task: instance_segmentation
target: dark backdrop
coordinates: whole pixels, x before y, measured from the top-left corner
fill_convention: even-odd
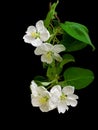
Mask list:
[[[73,108],[71,107],[66,113],[62,114],[58,114],[57,110],[54,110],[50,112],[46,113],[41,112],[38,108],[32,107],[31,102],[30,94],[30,90],[29,86],[31,81],[35,75],[39,74],[43,74],[40,58],[36,57],[33,53],[34,48],[30,44],[24,43],[23,38],[24,35],[26,30],[29,25],[34,25],[37,21],[41,19],[45,19],[46,15],[48,11],[49,0],[33,0],[31,1],[27,0],[29,1],[17,2],[12,2],[10,6],[8,6],[8,11],[7,15],[9,16],[7,20],[9,22],[5,24],[7,24],[9,28],[10,37],[11,49],[10,53],[11,59],[12,62],[10,71],[8,76],[12,75],[10,79],[12,86],[9,86],[10,91],[9,95],[10,97],[8,101],[8,107],[7,111],[6,120],[10,121],[9,125],[13,127],[28,127],[25,129],[39,129],[37,128],[44,129],[54,129],[52,128],[68,129],[72,128],[77,129],[81,128],[85,129],[85,127],[93,126],[95,129],[97,114],[97,92],[96,78],[97,70],[97,66],[96,62],[97,57],[96,55],[97,47],[95,51],[93,53],[90,47],[88,47],[80,51],[75,52],[74,54],[76,58],[76,62],[75,65],[81,67],[90,69],[94,72],[95,76],[95,80],[86,88],[76,92],[79,97],[78,103],[77,107]],[[82,1],[84,0],[78,1],[72,1],[60,0],[59,4],[57,7],[58,15],[62,22],[67,21],[65,20],[70,21],[77,22],[83,24],[88,27],[90,36],[93,44],[97,46],[96,35],[96,23],[97,17],[96,8],[96,4],[94,1],[90,2]]]

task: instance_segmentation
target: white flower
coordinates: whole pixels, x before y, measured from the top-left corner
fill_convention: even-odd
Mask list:
[[[54,109],[54,105],[51,101],[50,98],[50,94],[47,90],[47,89],[42,86],[37,86],[37,85],[33,80],[31,83],[31,86],[30,86],[32,94],[31,95],[31,102],[33,106],[38,107],[39,107],[42,112],[47,112],[53,109]]]
[[[58,44],[53,46],[53,45],[49,43],[45,43],[43,44],[42,44],[35,49],[34,53],[37,55],[43,55],[41,57],[41,61],[44,62],[48,63],[46,64],[51,64],[53,60],[54,59],[58,61],[61,61],[62,59],[62,57],[58,54],[61,52],[65,50],[65,49],[64,45]]]
[[[74,107],[77,105],[77,100],[75,99],[78,99],[78,96],[72,93],[74,93],[74,87],[71,86],[67,86],[62,89],[61,90],[61,86],[59,85],[55,85],[55,86],[51,88],[50,92],[51,94],[51,98],[52,96],[51,100],[56,106],[58,110],[59,113],[64,113],[67,109],[68,111],[68,107],[70,104],[73,108]]]
[[[39,20],[36,24],[36,26],[29,26],[27,29],[26,33],[23,38],[26,43],[30,43],[35,47],[36,47],[42,44],[42,42],[44,42],[48,40],[50,36],[50,33],[49,32],[44,25],[43,21],[41,20]]]

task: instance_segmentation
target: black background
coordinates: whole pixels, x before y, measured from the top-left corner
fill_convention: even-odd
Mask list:
[[[85,1],[72,1],[60,0],[59,4],[56,9],[58,13],[58,15],[62,22],[67,21],[77,22],[86,25],[89,30],[89,34],[91,38],[92,42],[95,45],[96,49],[93,53],[90,46],[89,46],[82,50],[77,52],[73,53],[76,59],[76,63],[71,65],[84,68],[87,68],[93,71],[95,75],[95,80],[86,88],[75,92],[79,97],[78,104],[76,108],[71,107],[66,113],[60,114],[55,110],[45,113],[41,112],[38,108],[32,107],[31,102],[29,85],[34,76],[38,74],[43,74],[40,58],[33,55],[34,47],[29,44],[23,42],[23,37],[28,26],[33,25],[40,19],[45,19],[47,13],[49,9],[49,0],[43,0],[29,1],[29,0],[25,2],[15,2],[11,3],[11,5],[7,7],[8,11],[5,16],[9,17],[7,20],[6,24],[9,29],[11,47],[10,46],[11,51],[9,51],[11,59],[11,64],[9,68],[10,72],[8,73],[8,77],[10,77],[11,84],[8,88],[10,91],[9,96],[10,98],[7,97],[8,107],[6,111],[6,115],[5,119],[9,121],[9,125],[13,127],[27,127],[27,129],[49,129],[57,128],[64,129],[62,128],[68,129],[73,128],[77,129],[92,126],[94,129],[96,125],[97,111],[97,87],[96,83],[97,67],[96,59],[97,59],[96,53],[97,49],[96,32],[97,15],[96,8],[96,3],[93,1],[88,3]]]

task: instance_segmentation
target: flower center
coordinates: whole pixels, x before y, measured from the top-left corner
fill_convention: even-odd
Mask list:
[[[63,92],[61,96],[60,95],[60,100],[65,100],[67,97]]]
[[[31,35],[33,38],[39,38],[40,36],[40,34],[35,32],[32,32]]]
[[[47,59],[51,59],[52,53],[50,50],[49,53],[48,51],[46,55]]]
[[[46,96],[45,97],[41,97],[39,100],[40,103],[43,104],[47,102],[49,98]]]

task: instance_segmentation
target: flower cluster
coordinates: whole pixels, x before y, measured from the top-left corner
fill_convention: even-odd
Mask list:
[[[77,104],[77,100],[75,99],[78,99],[78,96],[74,94],[74,87],[72,86],[67,86],[62,89],[60,85],[56,85],[51,88],[49,92],[44,86],[38,86],[33,80],[31,83],[30,89],[31,87],[31,101],[33,106],[38,107],[39,107],[42,112],[47,112],[56,108],[57,108],[59,113],[64,113],[67,109],[68,111],[68,106],[70,106],[75,107]]]
[[[35,49],[34,50],[34,54],[37,56],[41,56],[41,62],[43,65],[43,69],[47,70],[46,71],[46,75],[37,75],[31,82],[30,88],[31,90],[31,102],[34,107],[39,107],[42,112],[47,112],[56,108],[57,108],[58,112],[61,113],[65,113],[65,111],[69,109],[69,105],[73,107],[77,106],[77,102],[78,96],[74,94],[75,89],[79,90],[84,88],[88,86],[94,79],[94,75],[92,71],[91,70],[78,67],[72,67],[66,68],[65,65],[70,62],[75,62],[75,58],[69,53],[85,48],[88,45],[90,45],[94,51],[96,49],[95,48],[91,41],[91,40],[88,33],[88,28],[85,26],[81,24],[73,22],[65,21],[63,24],[60,20],[57,15],[57,12],[55,11],[57,4],[58,6],[58,0],[57,2],[52,4],[48,13],[45,20],[39,20],[34,27],[33,25],[28,27],[26,33],[23,37],[24,42],[31,44]]]
[[[73,107],[77,105],[77,102],[78,96],[72,93],[74,93],[74,87],[70,86],[66,86],[62,90],[60,85],[55,85],[51,88],[50,92],[43,86],[37,86],[37,85],[34,80],[31,82],[31,86],[30,86],[32,94],[31,95],[31,101],[33,106],[38,107],[39,107],[41,111],[46,112],[47,112],[55,108],[57,108],[59,113],[63,113],[67,110],[69,105],[73,106]],[[35,52],[34,50],[35,55],[41,55],[41,60],[42,62],[46,62],[47,64],[51,64],[53,61],[53,59],[59,62],[62,61],[62,57],[58,54],[61,52],[66,50],[65,49],[64,45],[60,44],[57,44],[53,45],[49,43],[45,42],[46,41],[50,38],[50,34],[48,30],[46,29],[42,20],[40,20],[36,23],[36,27],[32,26],[29,26],[26,32],[26,34],[23,38],[25,42],[29,43],[35,47],[36,47]]]
[[[26,36],[25,34],[23,38],[24,40],[24,41],[31,44],[35,47],[36,47],[35,52],[34,50],[35,55],[41,55],[41,61],[43,62],[47,62],[45,63],[51,64],[53,60],[54,59],[58,61],[61,61],[62,59],[62,57],[58,54],[61,52],[65,50],[65,49],[64,45],[56,44],[58,45],[53,45],[49,43],[45,42],[46,41],[50,38],[50,34],[49,32],[44,25],[44,22],[41,20],[40,20],[36,23],[36,27],[34,26],[29,26],[26,32]]]

